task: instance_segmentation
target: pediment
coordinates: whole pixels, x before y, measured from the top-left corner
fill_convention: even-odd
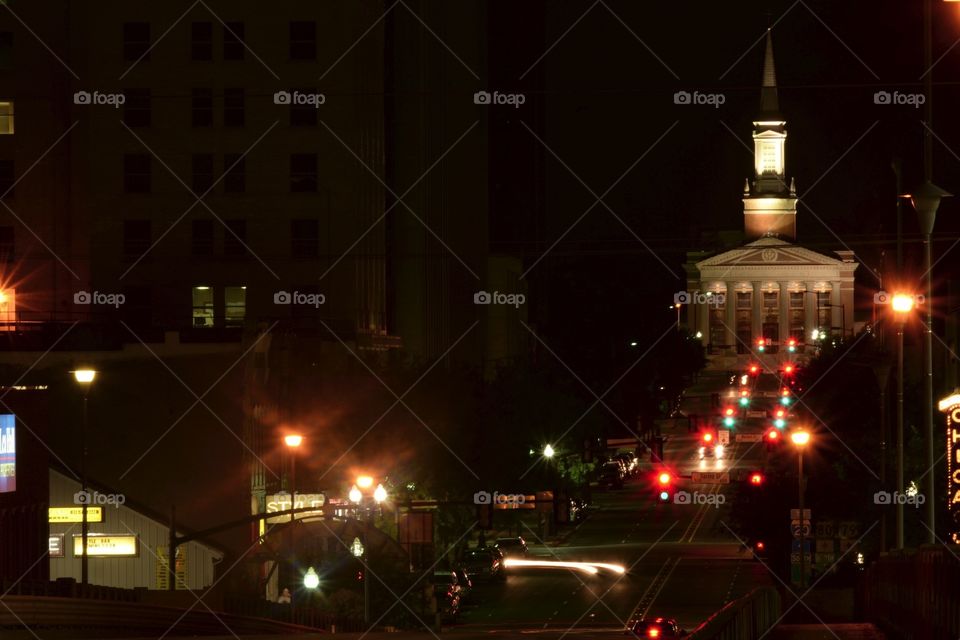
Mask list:
[[[843,264],[842,260],[825,255],[809,249],[777,240],[763,239],[756,242],[718,254],[697,263],[698,270],[708,267],[755,266],[837,266]]]

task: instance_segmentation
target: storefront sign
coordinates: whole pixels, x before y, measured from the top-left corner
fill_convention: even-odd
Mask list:
[[[48,522],[52,524],[69,523],[82,523],[83,509],[82,505],[74,507],[52,507],[48,508]],[[102,507],[87,506],[87,523],[99,523],[103,522],[103,512]]]
[[[289,510],[295,508],[317,507],[318,511],[307,511],[295,514],[296,520],[307,518],[322,516],[323,512],[319,508],[325,506],[325,494],[295,494],[296,504],[294,505],[289,493],[280,493],[266,496],[266,513],[272,513]],[[268,523],[278,523],[287,522],[291,519],[289,515],[266,518]]]
[[[16,490],[16,452],[15,419],[14,414],[0,414],[0,493],[12,492]]]
[[[49,548],[48,553],[50,558],[60,558],[64,557],[64,534],[51,534],[49,537]]]
[[[137,535],[88,534],[87,538],[88,556],[93,557],[136,557],[139,552]],[[73,534],[73,553],[76,558],[82,556],[82,534]]]
[[[940,411],[946,413],[946,446],[947,468],[947,506],[951,517],[948,521],[950,539],[955,543],[960,543],[960,394],[956,393],[940,401],[939,406]]]

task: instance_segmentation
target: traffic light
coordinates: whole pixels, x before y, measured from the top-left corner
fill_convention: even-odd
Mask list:
[[[785,387],[781,390],[781,394],[780,402],[782,405],[787,406],[792,402],[791,395],[789,388]]]
[[[782,408],[778,408],[775,412],[774,426],[778,429],[782,429],[786,426],[786,422],[787,414],[786,410]]]
[[[761,337],[757,339],[757,350],[761,353],[765,351],[766,343],[766,342],[765,338]]]
[[[670,498],[670,489],[673,478],[671,474],[667,472],[660,472],[657,477],[657,493],[658,500],[662,503],[668,502]]]
[[[748,370],[751,375],[757,375],[760,373],[760,369],[759,365],[755,364],[751,364]]]
[[[749,405],[750,401],[749,395],[750,395],[748,390],[744,389],[745,390],[741,390],[740,395],[739,404],[745,407]]]
[[[774,443],[779,441],[780,434],[777,429],[770,429],[766,435],[766,440],[770,443]]]
[[[732,407],[726,407],[724,411],[724,415],[723,422],[724,426],[729,427],[733,427],[735,424],[735,416],[736,410]]]
[[[750,484],[754,486],[758,486],[762,484],[764,480],[763,474],[759,472],[753,472],[750,477]]]
[[[796,352],[797,342],[796,338],[789,338],[787,341],[788,352],[792,353]]]
[[[713,440],[713,434],[708,432],[707,432],[702,435],[703,442],[707,443],[711,443]]]
[[[793,374],[795,370],[795,366],[791,363],[788,363],[784,365],[784,369],[783,370],[785,374],[789,376]]]

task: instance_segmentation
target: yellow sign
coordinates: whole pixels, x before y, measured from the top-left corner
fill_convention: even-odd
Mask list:
[[[307,511],[295,514],[297,520],[322,516],[324,512],[320,509],[326,502],[324,494],[303,494],[297,493],[295,504],[291,501],[290,493],[283,493],[266,496],[266,510],[267,514],[298,508],[316,507],[317,511]],[[290,515],[268,517],[266,521],[272,524],[291,521]]]
[[[939,409],[947,414],[946,424],[947,490],[947,496],[948,510],[951,515],[953,529],[950,533],[951,540],[955,543],[960,542],[960,395],[954,394],[940,401]]]
[[[87,538],[88,556],[93,557],[134,557],[138,555],[138,540],[136,535],[130,535],[88,534]],[[82,556],[82,534],[73,534],[73,553],[76,558]]]
[[[48,522],[52,524],[55,523],[82,523],[82,518],[83,506],[75,507],[52,507],[48,508]],[[103,514],[102,507],[87,506],[87,523],[101,523],[103,520]]]

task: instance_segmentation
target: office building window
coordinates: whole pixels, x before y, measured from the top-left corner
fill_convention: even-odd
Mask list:
[[[213,59],[213,27],[211,22],[193,22],[191,26],[191,60],[196,61],[208,61]]]
[[[11,262],[15,259],[15,231],[13,226],[0,226],[0,261]]]
[[[192,255],[198,257],[209,257],[214,255],[214,221],[207,219],[192,221]]]
[[[214,178],[214,162],[212,154],[192,154],[192,190],[197,196],[201,196],[210,189],[213,184]]]
[[[234,153],[232,154],[225,154],[223,159],[224,171],[223,184],[225,193],[245,193],[245,165],[246,159],[239,154]]]
[[[224,255],[232,257],[242,257],[247,255],[247,226],[245,220],[237,219],[225,220],[226,227],[224,234]]]
[[[149,50],[151,45],[150,38],[150,27],[149,23],[143,22],[128,22],[123,24],[123,54],[124,60],[128,61],[149,60]]]
[[[209,127],[213,126],[213,93],[211,89],[199,88],[192,89],[191,112],[192,127]]]
[[[804,292],[789,292],[790,299],[789,300],[789,305],[791,309],[804,309]]]
[[[214,313],[213,290],[210,286],[200,286],[192,287],[192,318],[194,327],[214,327]]]
[[[12,100],[0,100],[0,135],[10,135],[14,134],[14,104]]]
[[[127,89],[122,92],[125,98],[123,119],[125,124],[132,128],[145,127],[151,126],[152,119],[151,108],[151,93],[150,89]]]
[[[296,258],[317,258],[319,251],[319,222],[315,219],[297,219],[291,221],[291,248],[292,256]]]
[[[242,88],[226,88],[224,91],[224,107],[223,122],[224,126],[235,127],[243,127],[245,124],[245,90]]]
[[[13,33],[11,32],[4,31],[0,33],[0,70],[9,70],[13,68]]]
[[[125,258],[139,258],[145,254],[149,249],[151,244],[151,224],[149,220],[125,220],[123,226],[123,253]]]
[[[293,104],[291,101],[290,110],[290,126],[316,126],[318,122],[318,108],[313,104],[308,103],[304,104]],[[302,88],[291,91],[291,95],[298,93],[302,95],[313,96],[319,93],[316,88]]]
[[[244,43],[245,27],[243,22],[226,22],[223,31],[223,60],[238,61],[244,59],[245,51]]]
[[[246,286],[227,286],[224,290],[224,324],[228,327],[242,327],[244,323],[245,317]]]
[[[125,154],[123,162],[124,178],[124,191],[127,193],[149,193],[151,189],[151,160],[149,154]]]
[[[14,160],[0,160],[0,197],[7,198],[12,198],[14,194],[15,175],[14,168]]]
[[[290,46],[289,51],[291,60],[314,60],[316,57],[316,23],[312,21],[295,21],[290,23],[289,28]]]
[[[290,157],[290,168],[291,192],[296,193],[308,193],[317,191],[317,154],[292,154]]]

